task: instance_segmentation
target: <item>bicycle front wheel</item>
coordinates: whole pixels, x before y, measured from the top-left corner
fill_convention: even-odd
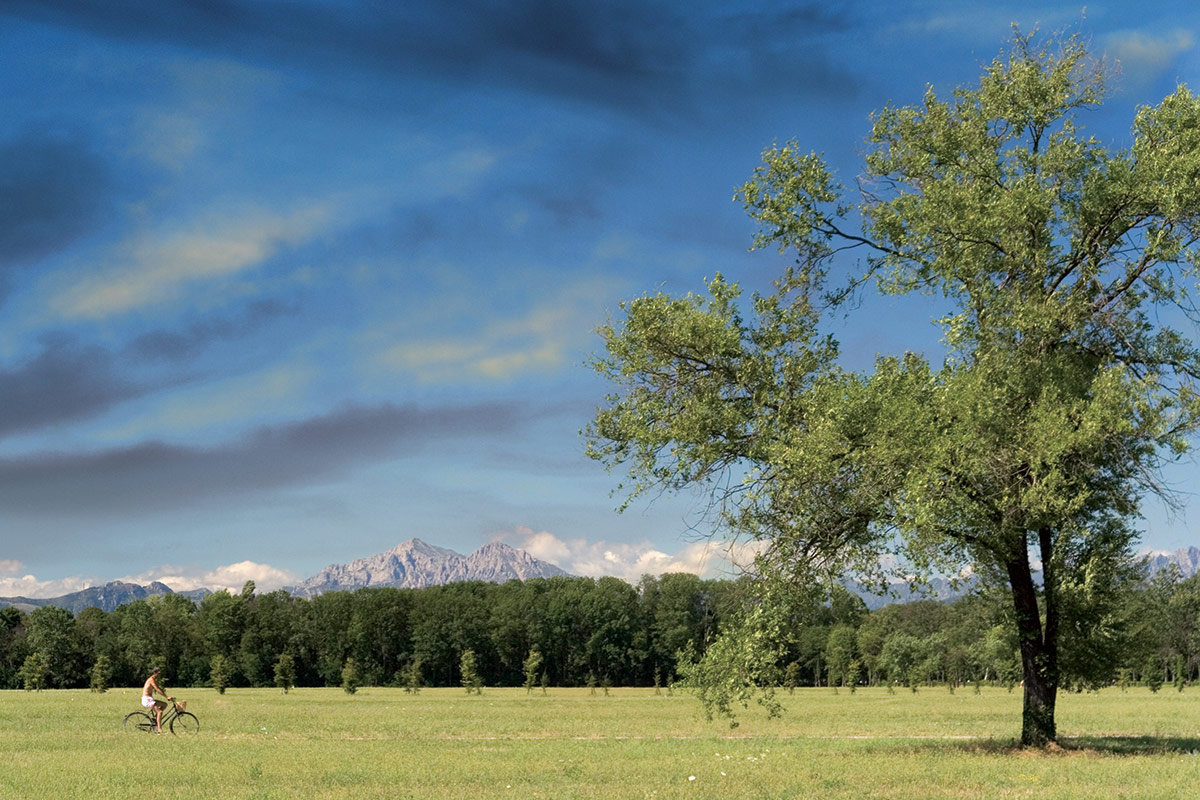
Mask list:
[[[149,732],[154,730],[155,724],[153,719],[147,713],[135,711],[128,714],[124,717],[122,725],[124,730],[129,731],[140,731]]]
[[[170,723],[171,734],[180,735],[194,734],[198,733],[199,727],[198,717],[189,712],[180,712]]]

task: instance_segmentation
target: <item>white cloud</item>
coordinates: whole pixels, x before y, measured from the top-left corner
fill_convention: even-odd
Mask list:
[[[0,578],[0,596],[11,597],[45,598],[58,596],[82,590],[103,582],[86,577],[74,576],[62,579],[44,581],[38,580],[34,575],[28,574],[20,577]],[[12,564],[16,562],[4,562]]]
[[[300,577],[289,571],[250,561],[243,561],[209,570],[174,566],[158,567],[137,575],[123,577],[117,580],[145,585],[155,581],[161,582],[177,592],[205,588],[217,591],[224,589],[234,593],[240,592],[247,580],[253,580],[258,592],[267,592],[298,583]],[[61,579],[42,581],[30,574],[19,577],[0,578],[0,596],[10,597],[47,598],[56,597],[104,584],[107,580],[84,576],[73,576]],[[0,560],[0,573],[13,568],[20,569],[20,562]]]
[[[16,560],[4,559],[0,559],[0,575],[14,575],[18,573],[23,569],[24,565],[22,562]]]
[[[308,240],[325,227],[330,210],[318,204],[286,215],[263,212],[248,212],[220,219],[197,220],[190,228],[165,231],[135,237],[101,260],[108,263],[96,270],[89,269],[49,300],[53,309],[67,319],[101,318],[171,301],[201,282],[227,278],[259,265],[283,247]]]
[[[1122,31],[1111,34],[1106,41],[1106,53],[1116,59],[1120,67],[1121,83],[1131,89],[1147,84],[1160,76],[1172,63],[1177,56],[1191,49],[1195,43],[1195,37],[1190,30],[1178,28],[1159,36],[1154,36],[1138,31]]]
[[[528,313],[487,321],[470,333],[421,340],[405,341],[385,349],[379,356],[379,362],[389,369],[409,373],[426,382],[457,380],[465,376],[490,379],[506,380],[525,373],[556,368],[567,362],[591,334],[595,324],[601,317],[597,298],[604,295],[598,286],[588,283],[570,288]]]
[[[574,574],[588,577],[615,576],[634,584],[645,574],[658,575],[670,572],[683,572],[708,577],[726,577],[736,574],[753,561],[754,545],[721,541],[692,542],[673,553],[663,552],[647,541],[636,543],[621,543],[602,540],[590,541],[584,538],[561,538],[547,531],[537,531],[525,526],[518,527],[497,537],[541,560],[546,561]]]
[[[143,584],[158,581],[178,592],[204,588],[216,591],[224,589],[234,593],[239,592],[248,580],[254,581],[256,590],[260,592],[270,591],[298,583],[300,579],[296,574],[286,570],[246,560],[207,571],[171,566],[162,566],[123,580]]]

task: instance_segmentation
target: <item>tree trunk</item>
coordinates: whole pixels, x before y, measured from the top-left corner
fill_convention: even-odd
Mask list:
[[[1021,742],[1023,746],[1044,747],[1056,740],[1055,707],[1058,684],[1057,621],[1058,613],[1054,580],[1055,576],[1051,574],[1050,558],[1053,539],[1047,530],[1039,534],[1043,564],[1043,583],[1046,600],[1046,622],[1044,628],[1039,610],[1037,595],[1027,554],[1023,552],[1009,560],[1007,566],[1015,609],[1023,671],[1023,688],[1024,698]]]

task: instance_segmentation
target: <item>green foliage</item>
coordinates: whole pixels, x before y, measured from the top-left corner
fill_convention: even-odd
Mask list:
[[[539,672],[541,669],[543,660],[540,652],[535,649],[531,649],[523,664],[524,680],[524,684],[527,694],[531,694],[537,682]]]
[[[468,649],[462,652],[459,666],[462,685],[467,694],[482,694],[482,679],[478,670],[476,655],[473,650]]]
[[[697,658],[690,649],[679,656],[680,685],[694,691],[700,700],[707,718],[722,717],[736,728],[735,707],[747,708],[752,700],[766,709],[769,716],[777,716],[783,710],[774,692],[784,674],[779,666],[785,657],[791,624],[797,610],[812,600],[809,596],[795,594],[790,587],[780,584],[763,586],[761,599],[744,607],[702,657]]]
[[[112,670],[110,662],[106,655],[102,654],[98,656],[93,664],[90,674],[90,691],[97,693],[103,693],[107,691]]]
[[[295,670],[295,659],[291,653],[285,652],[279,655],[274,667],[274,684],[286,694],[295,684],[296,675]]]
[[[45,658],[40,651],[35,651],[26,658],[18,674],[18,678],[25,691],[40,691],[46,687],[47,679],[49,672],[49,667]]]
[[[1156,693],[1160,690],[1163,684],[1163,667],[1161,658],[1157,657],[1151,657],[1146,662],[1143,668],[1143,680],[1144,684],[1151,692]]]
[[[225,656],[218,654],[213,656],[210,662],[210,682],[213,688],[220,694],[224,694],[229,683],[228,668]]]
[[[422,663],[419,658],[413,657],[409,662],[404,671],[404,686],[406,693],[413,694],[418,694],[423,685],[424,681],[422,667]]]
[[[355,660],[351,657],[346,660],[341,672],[341,686],[345,693],[352,695],[356,693],[360,685],[361,680]]]

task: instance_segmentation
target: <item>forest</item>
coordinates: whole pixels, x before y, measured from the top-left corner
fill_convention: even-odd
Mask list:
[[[197,604],[178,594],[138,600],[108,613],[93,607],[76,615],[49,605],[27,614],[13,607],[0,609],[0,689],[99,688],[140,684],[152,666],[162,666],[169,686],[344,686],[351,663],[355,685],[452,686],[463,683],[464,654],[469,653],[482,686],[667,686],[726,629],[760,599],[751,580],[704,580],[688,573],[644,577],[636,586],[614,577],[537,579],[499,584],[469,582],[419,589],[371,588],[298,599],[282,591],[258,594],[249,582],[240,594],[218,591]],[[860,597],[835,585],[825,602],[804,599],[787,608],[786,644],[773,676],[779,686],[959,686],[982,682],[1012,686],[1022,678],[1020,657],[1005,593],[981,589],[951,601],[923,600],[890,604],[871,612]],[[1104,636],[1070,642],[1064,657],[1064,687],[1078,690],[1116,683],[1182,687],[1198,677],[1200,662],[1200,574],[1185,578],[1174,565],[1126,587],[1117,612],[1104,623]]]

